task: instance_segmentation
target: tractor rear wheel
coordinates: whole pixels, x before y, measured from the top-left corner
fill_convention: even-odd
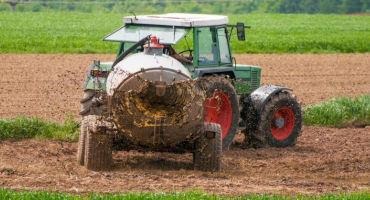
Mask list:
[[[302,116],[300,104],[298,103],[296,98],[291,93],[286,91],[282,91],[272,96],[262,109],[258,119],[257,126],[255,130],[251,130],[249,134],[249,142],[250,146],[257,148],[267,146],[280,147],[284,147],[291,146],[295,145],[297,138],[301,132],[302,122]]]
[[[195,142],[195,149],[193,155],[193,160],[195,170],[208,171],[219,171],[221,168],[222,145],[221,130],[221,125],[214,123],[209,123],[205,122],[203,131],[201,135]]]
[[[226,78],[222,76],[208,76],[200,79],[200,85],[202,89],[206,91],[206,99],[204,103],[204,121],[206,122],[219,124],[221,127],[221,133],[223,149],[228,149],[232,142],[238,129],[239,115],[239,109],[238,98],[235,90],[233,86],[230,81]]]
[[[98,123],[98,117],[94,115],[88,115],[88,122],[86,134],[85,152],[84,159],[84,164],[88,170],[99,171],[106,170],[110,169],[112,162],[112,140],[109,134],[103,132],[96,127]]]

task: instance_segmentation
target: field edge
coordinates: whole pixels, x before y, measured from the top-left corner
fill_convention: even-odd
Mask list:
[[[57,192],[41,191],[19,190],[4,188],[0,188],[0,199],[41,199],[39,200],[48,199],[101,199],[149,199],[246,199],[255,200],[274,199],[278,200],[283,199],[298,199],[302,200],[319,199],[325,200],[330,199],[338,199],[347,200],[354,199],[358,200],[367,199],[370,197],[370,191],[359,191],[344,193],[330,193],[317,195],[297,194],[268,194],[264,193],[262,194],[254,193],[239,195],[218,195],[204,192],[204,191],[197,189],[190,190],[182,192],[139,192],[117,193],[87,193],[83,194],[73,193]]]

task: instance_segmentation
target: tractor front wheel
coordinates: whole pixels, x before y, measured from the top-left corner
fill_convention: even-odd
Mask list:
[[[293,146],[295,143],[301,131],[302,123],[302,116],[300,104],[298,103],[296,99],[290,92],[282,91],[272,96],[262,109],[257,122],[257,126],[255,130],[251,130],[249,134],[249,144],[253,147],[262,147],[266,146],[281,147]]]

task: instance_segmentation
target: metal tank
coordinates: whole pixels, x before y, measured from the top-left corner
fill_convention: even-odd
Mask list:
[[[191,140],[200,128],[203,121],[203,103],[205,99],[204,95],[197,85],[195,80],[191,80],[191,75],[186,67],[178,61],[170,56],[163,53],[163,45],[160,45],[156,37],[151,37],[150,43],[144,46],[144,52],[137,53],[130,55],[115,65],[114,70],[108,75],[106,88],[107,90],[109,112],[114,123],[124,136],[137,144],[152,147],[166,147],[173,146],[179,143],[187,140]]]

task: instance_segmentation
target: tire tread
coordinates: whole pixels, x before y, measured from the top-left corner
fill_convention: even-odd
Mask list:
[[[221,128],[219,124],[213,123],[204,123],[204,129],[202,135],[196,140],[195,145],[195,150],[193,154],[194,168],[197,170],[206,171],[210,171],[212,172],[221,170],[222,145]],[[205,136],[207,132],[215,133],[215,138],[210,139]]]
[[[262,110],[260,114],[259,120],[257,120],[257,128],[254,130],[249,130],[248,137],[248,145],[256,148],[260,148],[268,146],[281,147],[294,146],[297,138],[300,134],[301,126],[302,125],[301,110],[300,104],[295,96],[291,92],[283,91],[277,94],[276,94],[269,99],[265,106]],[[288,138],[282,142],[279,142],[273,139],[270,131],[270,118],[271,112],[278,103],[284,101],[290,101],[297,106],[297,111],[295,114],[296,119],[296,123],[294,127],[292,135]]]
[[[93,115],[88,115],[88,122],[86,138],[85,153],[85,158],[84,163],[86,168],[90,170],[96,171],[109,170],[111,166],[112,162],[112,140],[108,134],[100,132],[93,132],[91,128],[97,124],[98,117]]]

